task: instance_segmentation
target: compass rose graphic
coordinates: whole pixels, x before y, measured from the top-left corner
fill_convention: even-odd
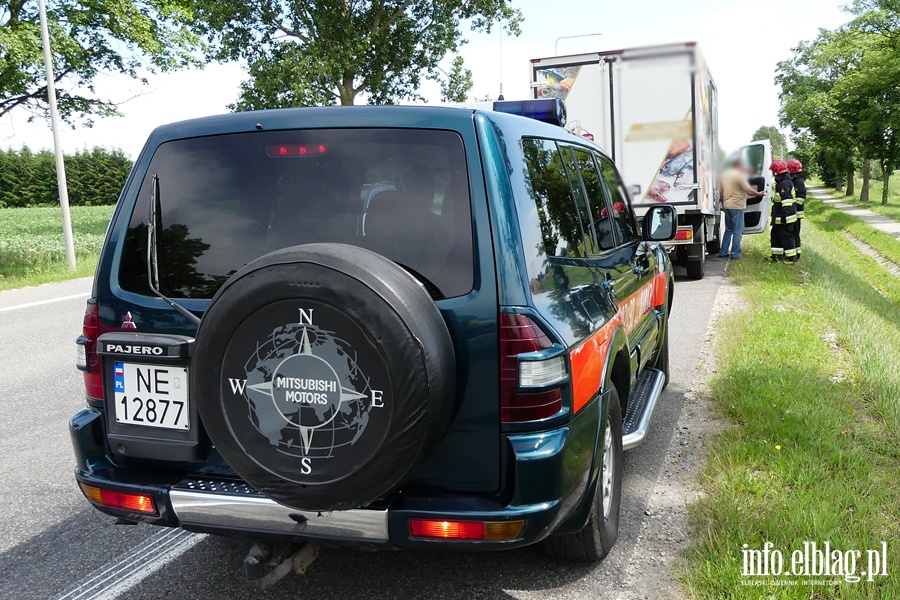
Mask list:
[[[314,348],[310,341],[308,327],[303,327],[296,353],[285,358],[277,365],[269,381],[247,385],[247,390],[261,400],[271,402],[277,414],[284,422],[281,427],[292,426],[298,430],[304,455],[309,453],[314,432],[332,423],[345,403],[362,400],[369,397],[343,385],[342,379],[329,362],[314,353]]]

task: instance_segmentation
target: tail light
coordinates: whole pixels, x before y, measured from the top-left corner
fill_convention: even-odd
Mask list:
[[[88,499],[95,504],[128,511],[151,514],[157,514],[157,510],[153,498],[147,495],[126,493],[103,489],[80,483],[83,492]]]
[[[100,358],[97,352],[97,341],[100,334],[99,311],[97,303],[89,301],[87,305],[84,318],[82,335],[75,341],[78,346],[78,355],[76,363],[77,368],[83,372],[86,395],[90,399],[102,401],[103,396],[102,373]]]
[[[679,228],[676,233],[675,240],[678,241],[685,241],[693,239],[693,231],[691,227],[685,228]]]
[[[555,346],[543,331],[527,315],[502,313],[500,317],[500,374],[501,418],[502,422],[517,422],[539,420],[555,415],[562,410],[562,392],[560,386],[569,379],[565,356],[559,353],[547,352]]]
[[[524,528],[525,520],[495,522],[431,520],[423,519],[409,519],[410,536],[416,538],[425,538],[451,540],[505,541],[518,538]]]

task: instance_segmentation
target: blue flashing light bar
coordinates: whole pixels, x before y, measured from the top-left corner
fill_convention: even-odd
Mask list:
[[[560,126],[565,126],[566,120],[566,109],[563,100],[556,98],[541,99],[514,101],[498,101],[493,104],[493,111],[517,115]]]

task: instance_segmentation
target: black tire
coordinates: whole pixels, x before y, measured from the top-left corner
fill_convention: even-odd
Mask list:
[[[233,275],[214,297],[197,332],[190,388],[209,438],[231,467],[246,481],[277,502],[303,510],[329,511],[365,506],[394,489],[427,454],[445,430],[454,403],[456,370],[453,346],[443,318],[424,287],[398,265],[370,251],[341,244],[312,244],[279,250],[255,260]]]
[[[701,251],[699,261],[685,261],[685,265],[688,278],[695,280],[700,280],[704,278],[705,274],[705,252]]]
[[[617,392],[614,387],[610,393],[605,432],[600,454],[601,467],[592,503],[591,514],[585,527],[576,533],[552,535],[544,540],[543,545],[545,552],[552,557],[557,559],[589,563],[598,562],[605,558],[617,540],[622,483],[623,463],[621,407]]]

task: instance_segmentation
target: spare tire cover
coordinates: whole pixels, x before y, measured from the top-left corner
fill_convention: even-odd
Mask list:
[[[197,331],[190,390],[209,438],[231,467],[248,482],[277,502],[302,510],[342,510],[366,505],[393,490],[428,453],[447,426],[455,395],[455,361],[452,343],[442,316],[423,286],[395,263],[368,250],[341,244],[311,244],[279,250],[253,261],[232,276],[215,295]]]

